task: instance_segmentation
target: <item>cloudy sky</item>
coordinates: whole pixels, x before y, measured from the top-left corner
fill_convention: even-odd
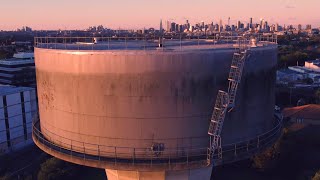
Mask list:
[[[179,23],[184,23],[187,18],[193,24],[197,22],[204,21],[209,23],[210,21],[218,22],[221,18],[225,24],[230,16],[231,22],[234,23],[238,20],[247,22],[251,16],[257,23],[261,17],[270,23],[289,24],[297,25],[298,24],[311,24],[315,27],[320,27],[320,14],[318,10],[320,6],[320,0],[220,0],[163,0],[159,1],[149,0],[0,0],[0,29],[5,30],[13,30],[25,25],[30,26],[35,29],[84,29],[89,26],[102,24],[106,27],[115,28],[123,28],[136,29],[146,27],[153,27],[158,28],[160,19],[167,20],[173,20]]]

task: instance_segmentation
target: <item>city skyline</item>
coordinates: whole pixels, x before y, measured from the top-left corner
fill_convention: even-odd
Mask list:
[[[25,1],[12,0],[1,2],[0,13],[0,30],[15,30],[24,26],[29,26],[37,30],[66,29],[85,29],[90,26],[101,24],[108,28],[119,29],[138,29],[152,27],[159,28],[159,19],[180,22],[181,23],[188,19],[192,24],[203,21],[208,23],[213,22],[217,23],[222,18],[223,24],[227,24],[228,18],[230,17],[230,23],[235,24],[238,20],[246,22],[252,17],[254,22],[258,22],[262,18],[273,24],[278,23],[281,25],[285,24],[287,25],[291,24],[296,26],[299,24],[305,25],[310,24],[314,27],[320,27],[320,15],[310,13],[320,6],[320,1],[316,0],[310,0],[306,2],[295,0],[271,0],[266,4],[252,0],[244,0],[240,2],[235,0],[226,1],[216,1],[200,0],[195,3],[190,0],[186,0],[182,3],[175,0],[173,1],[165,0],[155,6],[154,3],[146,0],[141,0],[133,2],[126,0],[120,2],[97,0],[89,3],[83,0],[71,0],[67,2],[60,0],[43,2],[39,0],[34,0],[32,3]]]

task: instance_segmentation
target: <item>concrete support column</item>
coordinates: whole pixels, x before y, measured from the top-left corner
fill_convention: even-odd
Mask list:
[[[207,167],[198,169],[194,169],[179,171],[155,171],[151,172],[141,171],[128,171],[114,170],[106,169],[107,179],[110,180],[201,180],[210,180],[212,170],[212,166]]]

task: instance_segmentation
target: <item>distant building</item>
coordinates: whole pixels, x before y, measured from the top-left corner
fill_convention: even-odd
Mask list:
[[[306,77],[303,73],[294,71],[290,69],[281,69],[283,70],[278,70],[277,73],[277,83],[280,84],[286,84],[290,82],[293,82],[301,80],[305,78]]]
[[[317,60],[306,61],[305,63],[305,67],[309,69],[320,73],[320,59],[315,59]]]
[[[302,79],[310,78],[312,79],[314,83],[320,83],[320,73],[311,69],[307,68],[309,67],[295,66],[291,66],[293,67],[287,67],[291,70],[297,72],[295,73],[299,73],[304,74],[304,78]]]
[[[175,32],[176,30],[176,23],[174,22],[172,22],[170,28],[170,32]]]
[[[313,27],[309,24],[307,25],[306,26],[306,30],[311,30],[312,28]]]
[[[171,25],[170,21],[167,21],[166,24],[166,32],[170,32],[171,31],[170,28],[171,30]]]
[[[32,53],[17,53],[19,54],[15,54],[13,58],[0,60],[0,84],[6,85],[21,86],[34,86],[36,81],[35,75],[35,71],[34,54]]]
[[[292,82],[297,82],[306,79],[310,78],[313,82],[315,85],[320,84],[320,60],[318,59],[316,60],[306,61],[305,64],[305,66],[292,66],[287,69],[278,70],[277,73],[277,83],[282,84],[286,84]]]
[[[291,108],[285,108],[283,111],[284,118],[289,118],[291,122],[295,123],[302,124],[320,125],[320,105],[313,104],[309,104],[309,105],[300,106]]]
[[[15,41],[11,43],[12,45],[21,46],[29,46],[33,44],[29,41]]]

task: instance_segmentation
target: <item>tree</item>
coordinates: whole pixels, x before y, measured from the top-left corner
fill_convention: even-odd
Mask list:
[[[66,162],[56,158],[50,158],[43,163],[41,164],[40,169],[38,173],[38,180],[55,180],[66,179],[70,179],[72,176],[73,167],[68,165],[69,163]]]
[[[320,170],[317,172],[316,173],[312,179],[313,180],[320,180]]]
[[[303,78],[303,82],[307,84],[309,84],[309,85],[314,83],[313,80],[314,79],[308,78],[304,79]]]

